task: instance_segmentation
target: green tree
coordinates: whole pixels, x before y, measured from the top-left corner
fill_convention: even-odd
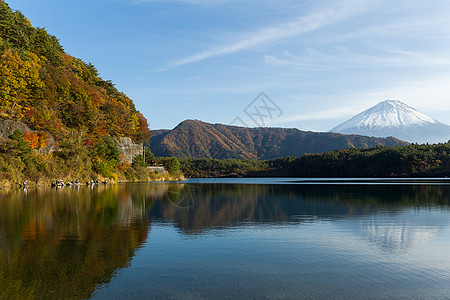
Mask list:
[[[120,154],[119,150],[116,145],[115,141],[109,136],[105,136],[94,144],[94,151],[92,160],[93,166],[93,170],[98,173],[99,173],[105,177],[111,177],[111,172],[118,167],[120,160]]]
[[[175,174],[180,172],[180,163],[176,157],[171,157],[162,161],[165,168],[169,173],[170,174]]]
[[[149,147],[144,147],[145,161],[147,165],[151,165],[155,159],[154,155]]]
[[[139,167],[137,166],[143,167],[147,167],[146,159],[145,161],[143,155],[137,155],[137,156],[133,158],[133,161],[131,165],[133,167]]]
[[[109,136],[105,136],[103,137],[97,142],[96,142],[94,146],[97,154],[101,157],[109,161],[114,162],[118,164],[120,160],[120,153],[118,148],[113,138]]]
[[[18,130],[15,130],[13,134],[9,136],[9,138],[16,142],[15,147],[16,152],[18,155],[23,157],[32,153],[32,150],[29,145],[29,142],[25,140],[25,134],[21,131],[17,129]]]

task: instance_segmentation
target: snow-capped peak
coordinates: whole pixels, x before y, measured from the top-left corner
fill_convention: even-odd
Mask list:
[[[347,121],[330,130],[334,132],[339,132],[351,128],[359,129],[366,128],[364,129],[399,128],[405,128],[413,126],[422,126],[430,124],[436,124],[440,122],[422,113],[400,101],[396,100],[387,100],[381,102]]]
[[[409,142],[430,143],[446,142],[450,140],[450,126],[437,121],[434,119],[399,101],[393,100],[386,100],[357,115],[345,122],[330,130],[332,132],[347,134],[356,134],[369,136],[384,137],[392,136]]]

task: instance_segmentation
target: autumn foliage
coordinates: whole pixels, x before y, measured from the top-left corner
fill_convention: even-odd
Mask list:
[[[148,179],[151,174],[146,170],[139,173],[129,164],[119,165],[120,157],[117,145],[117,137],[129,137],[135,142],[146,142],[151,138],[147,120],[136,108],[132,100],[125,94],[117,90],[111,81],[102,79],[94,65],[85,62],[66,53],[55,36],[49,35],[44,28],[35,28],[21,12],[11,10],[4,0],[0,0],[0,119],[7,119],[24,123],[31,129],[16,130],[8,136],[0,136],[0,185],[16,185],[26,180],[31,184],[41,184],[60,179],[67,181],[104,178],[116,180],[139,179]]]
[[[25,132],[25,135],[24,140],[28,142],[31,149],[43,149],[47,147],[49,139],[49,135],[47,133],[43,132]]]
[[[0,117],[22,121],[28,124],[31,128],[48,132],[54,136],[57,141],[63,140],[76,133],[95,141],[106,135],[113,136],[129,136],[136,142],[148,141],[150,134],[146,118],[136,110],[132,100],[123,93],[117,90],[111,81],[102,79],[94,66],[70,55],[65,53],[57,38],[49,34],[42,28],[34,28],[29,21],[18,11],[13,12],[4,1],[0,0]],[[27,139],[35,150],[43,145],[38,137],[29,135]]]

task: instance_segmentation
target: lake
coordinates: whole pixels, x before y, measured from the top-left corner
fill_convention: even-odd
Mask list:
[[[445,180],[352,180],[266,179],[194,179],[178,183],[144,183],[72,187],[66,187],[57,190],[44,188],[29,190],[0,191],[0,298],[144,299],[263,299],[403,299],[407,298],[448,299],[450,294],[450,183]]]

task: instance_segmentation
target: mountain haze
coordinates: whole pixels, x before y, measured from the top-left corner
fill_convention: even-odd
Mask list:
[[[332,133],[306,132],[293,128],[250,128],[208,123],[196,120],[187,120],[182,122],[172,130],[159,130],[153,131],[150,147],[155,156],[176,156],[180,158],[216,158],[223,159],[227,158],[246,159],[269,159],[290,156],[300,156],[306,153],[321,153],[326,151],[365,147],[373,147],[379,145],[385,145],[392,146],[408,144],[395,138],[376,138],[354,135],[347,135]]]
[[[392,100],[386,100],[353,117],[347,121],[331,129],[330,132],[346,134],[357,134],[369,136],[384,137],[392,136],[409,142],[430,143],[447,142],[450,138],[450,126],[442,123],[422,113],[400,101]]]

